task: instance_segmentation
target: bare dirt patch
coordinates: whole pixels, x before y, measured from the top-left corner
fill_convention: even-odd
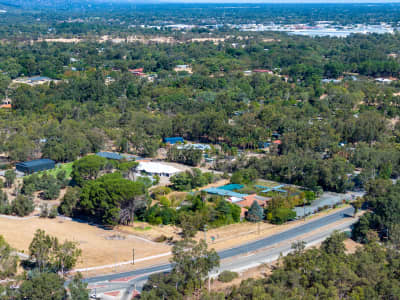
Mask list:
[[[210,41],[214,43],[214,44],[218,44],[224,42],[225,40],[225,38],[193,38],[192,37],[191,42],[208,42]]]
[[[351,239],[346,239],[344,242],[347,254],[351,254],[356,252],[357,248],[362,247],[362,245],[361,244],[356,242]]]
[[[51,219],[45,219],[35,218],[19,220],[0,218],[0,234],[15,248],[28,254],[28,247],[37,229],[43,229],[49,234],[57,237],[62,241],[67,239],[78,242],[83,253],[82,258],[77,267],[86,267],[110,264],[119,262],[132,260],[132,249],[135,248],[135,258],[142,258],[171,251],[167,244],[156,244],[134,236],[133,234],[123,234],[114,230],[106,230],[80,222],[65,220],[61,218]],[[118,240],[112,237],[119,236]]]
[[[269,38],[265,38],[261,40],[264,42],[279,42],[282,40],[278,39]]]

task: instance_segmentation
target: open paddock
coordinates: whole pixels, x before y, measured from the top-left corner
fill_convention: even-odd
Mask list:
[[[170,251],[170,247],[165,244],[157,243],[129,234],[119,232],[115,230],[107,230],[94,226],[61,218],[51,219],[42,219],[37,217],[20,219],[18,218],[14,219],[0,216],[0,234],[16,249],[21,252],[28,253],[29,245],[37,229],[41,229],[45,230],[47,234],[58,237],[59,241],[70,240],[78,242],[79,246],[82,250],[82,256],[77,266],[78,268],[112,264],[118,262],[128,261],[132,259],[132,249],[135,248],[135,259],[151,256],[168,252]]]

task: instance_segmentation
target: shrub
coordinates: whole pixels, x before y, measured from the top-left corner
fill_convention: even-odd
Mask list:
[[[47,218],[49,214],[48,204],[43,204],[45,205],[41,205],[40,210],[41,208],[40,218]]]
[[[50,211],[48,215],[48,218],[52,218],[52,219],[57,217],[58,213],[58,208],[55,206],[53,206]]]
[[[67,191],[64,196],[62,200],[61,204],[58,209],[60,213],[60,214],[64,214],[64,215],[69,217],[73,216],[74,211],[79,200],[81,191],[79,187],[68,187]]]
[[[160,216],[156,217],[153,215],[149,215],[148,218],[148,223],[152,225],[158,225],[162,224],[162,218]]]
[[[289,208],[277,208],[271,212],[272,214],[271,218],[271,222],[274,224],[282,224],[286,222],[295,218],[296,216],[296,212],[293,211]]]
[[[168,238],[164,235],[163,235],[156,237],[154,240],[154,242],[160,243],[165,242]]]
[[[173,224],[175,224],[177,220],[177,214],[175,210],[170,208],[163,208],[160,213],[160,216],[164,225]]]
[[[219,274],[218,279],[220,282],[224,282],[225,283],[230,282],[235,279],[239,277],[239,274],[236,272],[234,272],[226,270]]]
[[[251,206],[246,215],[246,219],[251,222],[258,222],[264,219],[264,212],[262,208],[260,206],[257,201],[254,201]]]
[[[160,204],[165,207],[169,207],[171,206],[171,202],[167,197],[163,196],[162,195],[159,199]]]
[[[165,196],[172,192],[172,189],[168,188],[170,187],[161,186],[160,187],[154,188],[152,191],[153,194],[156,199],[157,199],[157,197],[161,196]]]
[[[22,195],[18,195],[14,201],[12,203],[11,207],[12,213],[13,213],[21,217],[28,215],[34,210],[34,204],[33,200],[29,197],[27,197]]]

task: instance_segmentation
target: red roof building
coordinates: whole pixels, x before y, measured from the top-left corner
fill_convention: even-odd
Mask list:
[[[129,69],[129,72],[134,73],[140,72],[140,73],[144,71],[144,68],[139,68],[135,69]]]
[[[274,73],[270,70],[266,69],[256,69],[252,71],[255,73],[263,73],[272,74]]]
[[[259,196],[256,194],[253,194],[243,197],[243,200],[235,202],[235,204],[243,208],[248,207],[250,207],[253,203],[255,200],[261,207],[265,207],[271,198],[263,197]]]

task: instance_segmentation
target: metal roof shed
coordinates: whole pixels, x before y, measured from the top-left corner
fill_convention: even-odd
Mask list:
[[[184,139],[181,137],[168,137],[164,138],[164,143],[173,144],[180,143],[184,143]]]
[[[124,158],[123,156],[117,153],[111,152],[98,152],[96,155],[107,159],[120,160]]]
[[[52,169],[55,167],[55,163],[53,160],[49,159],[37,159],[39,160],[34,160],[25,162],[17,163],[16,166],[16,170],[22,172],[26,174],[30,174],[41,171]]]

